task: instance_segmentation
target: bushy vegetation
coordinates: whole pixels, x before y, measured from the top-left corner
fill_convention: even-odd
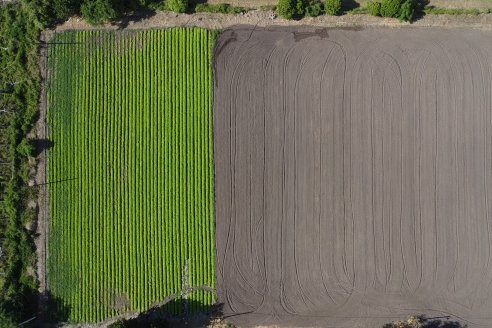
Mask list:
[[[412,22],[415,14],[416,6],[416,0],[407,0],[400,6],[399,18],[401,21],[405,21]]]
[[[198,4],[195,8],[195,12],[206,12],[215,13],[232,14],[246,13],[249,9],[243,7],[233,6],[232,6],[228,4],[218,4],[214,5],[205,3],[200,3],[202,4]]]
[[[177,13],[183,13],[187,12],[189,3],[188,4],[188,0],[167,0],[166,4],[167,4],[168,9]]]
[[[325,13],[326,4],[323,3],[319,0],[279,0],[277,7],[277,13],[282,17],[288,19],[299,19],[306,15],[311,17],[315,17]],[[341,2],[340,0],[328,0],[334,3],[333,9],[336,10],[336,3]],[[338,13],[340,10],[338,8]]]
[[[417,10],[419,10],[419,3],[415,0],[382,0],[381,2],[377,1],[368,1],[367,9],[371,15],[376,16],[390,17],[394,18],[398,18],[403,21],[407,21],[412,22],[415,17]]]
[[[382,0],[381,2],[380,11],[380,15],[384,17],[398,17],[398,16],[400,9],[401,4],[401,0]]]
[[[0,326],[8,327],[37,315],[37,282],[32,273],[35,262],[33,238],[35,233],[27,229],[25,224],[35,221],[35,211],[28,208],[28,202],[37,197],[36,187],[29,187],[29,181],[32,177],[30,171],[35,162],[32,158],[33,147],[27,136],[33,125],[38,111],[40,80],[38,65],[38,52],[40,31],[46,24],[48,19],[47,2],[23,0],[18,2],[0,5],[0,146],[0,201]]]
[[[310,3],[306,6],[305,10],[305,14],[308,16],[312,17],[316,17],[324,13],[324,4],[319,1],[310,1]]]
[[[297,15],[299,15],[297,8],[297,4],[298,0],[279,0],[277,7],[277,13],[282,17],[288,19],[292,19]]]
[[[113,20],[118,17],[118,14],[114,7],[111,0],[85,0],[81,7],[81,12],[83,17],[90,23],[96,25],[101,24],[105,22]]]
[[[367,9],[372,16],[380,16],[381,14],[381,3],[377,1],[369,1],[367,4]]]
[[[342,1],[340,0],[325,0],[325,10],[327,14],[332,15],[336,15],[340,14],[342,7]]]

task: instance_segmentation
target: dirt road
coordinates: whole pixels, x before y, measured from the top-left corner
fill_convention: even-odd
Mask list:
[[[278,324],[290,326],[373,327],[412,315],[446,316],[470,327],[492,327],[492,88],[492,32],[458,29],[394,29],[266,28],[236,27],[223,32],[216,49],[215,71],[214,138],[215,147],[217,271],[219,302],[223,302],[225,316],[234,323],[246,326],[254,324]]]

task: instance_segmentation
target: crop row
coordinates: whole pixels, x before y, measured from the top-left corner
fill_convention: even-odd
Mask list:
[[[94,322],[129,311],[142,311],[182,289],[184,268],[187,262],[190,286],[204,285],[215,287],[215,265],[212,121],[212,78],[211,63],[212,35],[208,30],[179,28],[174,29],[121,33],[101,31],[68,32],[56,35],[49,48],[49,89],[48,129],[53,146],[49,151],[48,172],[50,216],[48,258],[48,285],[57,303],[58,313],[73,321]],[[198,311],[214,303],[214,295],[200,290],[189,296],[191,311]],[[179,301],[169,306],[172,312],[179,313],[184,309]]]

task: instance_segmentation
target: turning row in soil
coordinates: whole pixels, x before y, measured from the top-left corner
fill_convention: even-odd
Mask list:
[[[239,27],[224,31],[216,47],[214,125],[216,190],[217,272],[219,299],[231,321],[241,324],[277,323],[291,325],[320,325],[324,327],[378,327],[394,319],[413,314],[445,315],[473,327],[492,323],[492,115],[492,33],[467,30],[370,29],[364,30],[254,30]]]

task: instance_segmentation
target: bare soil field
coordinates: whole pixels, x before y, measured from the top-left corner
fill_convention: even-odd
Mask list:
[[[492,32],[466,29],[368,28],[267,27],[259,28],[240,26],[228,29],[221,35],[215,50],[214,142],[215,146],[217,276],[219,302],[224,303],[225,318],[241,326],[276,324],[286,326],[358,327],[379,327],[394,320],[416,315],[444,318],[457,322],[451,327],[492,327],[492,62]]]

